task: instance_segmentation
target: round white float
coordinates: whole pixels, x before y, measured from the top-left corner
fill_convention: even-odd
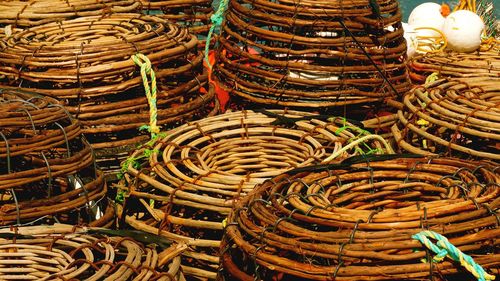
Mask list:
[[[408,24],[414,28],[423,28],[421,27],[430,28],[434,28],[439,30],[443,30],[442,29],[445,19],[441,12],[441,5],[431,2],[426,2],[415,7],[412,11],[409,17]],[[419,30],[418,33],[419,36],[439,36],[440,34],[436,32],[429,29],[425,29],[423,30]]]
[[[446,19],[443,26],[443,32],[447,39],[449,49],[459,52],[472,52],[478,49],[481,43],[481,35],[485,27],[484,23],[478,15],[470,11],[464,10],[460,10],[450,14]]]

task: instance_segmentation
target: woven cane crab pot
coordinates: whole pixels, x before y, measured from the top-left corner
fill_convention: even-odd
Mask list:
[[[137,0],[105,0],[101,1],[87,0],[9,0],[7,1],[0,1],[0,39],[8,37],[17,32],[23,29],[51,22],[56,22],[76,18],[82,16],[96,16],[100,15],[104,16],[113,13],[120,13],[138,11],[142,4]]]
[[[111,281],[132,280],[147,280],[180,281],[185,280],[180,269],[180,260],[179,253],[185,246],[177,244],[173,244],[148,234],[126,231],[113,231],[97,228],[78,227],[67,225],[19,227],[12,230],[6,229],[0,231],[0,252],[3,256],[0,260],[0,273],[3,280],[107,280]],[[154,241],[157,245],[148,243]]]
[[[86,17],[55,23],[50,23],[25,30],[10,37],[0,45],[0,74],[4,77],[0,82],[32,91],[56,98],[64,104],[70,113],[74,115],[81,121],[84,132],[96,151],[101,166],[109,168],[119,168],[115,157],[121,157],[136,144],[148,139],[147,132],[139,132],[138,128],[145,124],[149,124],[150,116],[148,102],[142,80],[147,79],[150,83],[149,90],[157,92],[156,102],[157,110],[155,114],[158,125],[172,126],[177,122],[208,114],[208,105],[213,102],[213,94],[204,91],[207,78],[202,69],[202,54],[196,51],[197,39],[186,30],[156,17],[137,14],[113,14],[105,17]],[[144,66],[144,72],[131,58],[137,55],[138,64]],[[155,72],[154,80],[150,69]],[[151,84],[156,80],[156,86]]]
[[[498,186],[500,179],[497,166],[450,158],[413,158],[397,155],[398,159],[377,155],[363,158],[359,157],[346,159],[342,163],[292,171],[265,182],[237,203],[229,215],[221,250],[222,270],[218,280],[430,280],[476,280],[458,263],[446,258],[439,263],[433,260],[434,255],[415,239],[424,230],[444,236],[464,254],[472,255],[475,262],[481,266],[488,281],[494,275],[499,273],[500,254],[495,241],[500,234],[498,221],[499,191]],[[469,279],[459,279],[460,275]]]
[[[313,108],[335,107],[350,105],[363,105],[381,102],[388,97],[395,97],[410,89],[410,83],[404,61],[406,45],[400,20],[401,16],[397,1],[295,1],[262,1],[232,0],[229,6],[219,39],[219,46],[217,50],[217,61],[214,70],[218,83],[226,90],[248,101],[261,104],[290,107]]]
[[[213,13],[212,1],[208,0],[185,0],[181,1],[171,0],[141,0],[143,11],[148,14],[152,14],[172,22],[178,23],[179,25],[188,27],[191,33],[195,34],[206,35],[210,27],[210,18]]]
[[[500,77],[500,46],[497,44],[493,49],[469,53],[441,52],[429,53],[412,58],[409,63],[410,75],[413,81],[420,83],[424,83],[427,77],[434,73],[441,78],[462,78],[487,77],[496,78]]]
[[[5,26],[10,25],[14,27],[23,28],[31,27],[51,22],[61,21],[84,16],[103,16],[112,13],[121,13],[132,12],[139,9],[142,4],[137,0],[103,0],[99,1],[89,0],[9,0],[7,1],[0,1],[0,25]]]
[[[0,96],[0,226],[59,222],[77,224],[88,224],[98,226],[110,225],[113,221],[114,209],[108,202],[106,195],[107,189],[102,172],[96,169],[91,147],[82,134],[79,122],[71,117],[63,107],[51,98],[1,89]]]
[[[306,166],[362,153],[380,153],[392,151],[379,136],[370,134],[342,118],[334,118],[330,121],[323,121],[317,116],[308,113],[291,111],[287,112],[278,110],[261,112],[245,111],[232,112],[192,122],[167,132],[166,137],[156,142],[150,147],[134,152],[130,161],[126,162],[124,167],[125,173],[121,188],[125,191],[125,201],[117,207],[121,222],[139,230],[157,234],[186,243],[190,246],[190,250],[183,253],[183,272],[189,277],[215,279],[218,265],[218,249],[222,235],[223,222],[231,207],[240,197],[252,190],[254,186],[271,177],[296,167]]]
[[[404,108],[397,113],[399,121],[390,128],[399,147],[403,151],[425,155],[431,155],[436,154],[468,158],[500,160],[499,146],[500,134],[500,108],[498,100],[500,92],[500,80],[493,78],[472,78],[460,80],[456,79],[441,80],[416,89],[404,96],[403,100]]]

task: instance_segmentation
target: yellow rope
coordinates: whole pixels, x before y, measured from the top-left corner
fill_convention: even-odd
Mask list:
[[[460,0],[460,2],[454,7],[453,11],[463,10],[467,10],[477,13],[477,11],[476,6],[477,8],[476,1],[474,0]]]
[[[483,39],[480,47],[480,51],[487,51],[491,50],[500,44],[500,41],[497,39],[493,37],[491,37]]]
[[[145,55],[138,53],[131,57],[135,64],[139,66],[141,75],[143,80],[143,84],[148,102],[149,106],[150,118],[150,122],[149,126],[144,126],[140,128],[146,128],[151,134],[151,138],[154,139],[156,135],[160,133],[160,129],[157,125],[157,90],[155,73],[152,67],[151,62]],[[149,86],[148,75],[150,75],[151,79],[151,87]]]
[[[439,34],[438,36],[417,36],[417,43],[418,41],[417,51],[427,53],[431,53],[442,52],[446,48],[448,43],[446,37],[442,31],[438,29],[431,27],[419,27],[414,29],[415,31],[422,30],[430,30],[435,32]]]
[[[429,84],[434,82],[438,80],[439,78],[439,73],[437,72],[433,72],[433,73],[429,75],[426,79],[425,84]]]

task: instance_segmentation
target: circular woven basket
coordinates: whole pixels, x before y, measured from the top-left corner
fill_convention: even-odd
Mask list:
[[[424,155],[440,154],[465,158],[476,158],[500,160],[499,142],[500,138],[500,105],[499,101],[500,87],[500,79],[488,78],[459,79],[441,80],[416,89],[403,97],[404,109],[398,111],[398,122],[390,128],[401,150]]]
[[[210,27],[210,18],[213,13],[212,1],[208,0],[185,0],[181,1],[173,0],[141,0],[143,11],[148,14],[153,14],[164,19],[177,23],[182,26],[188,27],[190,31],[195,34],[206,35]]]
[[[113,13],[123,13],[130,12],[140,9],[141,3],[137,0],[102,0],[98,1],[92,0],[9,0],[7,1],[0,1],[0,25],[10,25],[21,28],[31,27],[51,22],[61,21],[84,16],[104,16]]]
[[[448,258],[439,263],[432,262],[433,254],[411,236],[425,230],[433,231],[447,237],[450,242],[469,255],[490,274],[499,274],[500,256],[496,241],[500,234],[499,221],[499,190],[500,177],[497,166],[449,158],[407,158],[397,154],[392,160],[386,155],[379,157],[348,159],[337,165],[325,165],[315,170],[281,175],[263,183],[247,196],[236,203],[228,218],[221,250],[222,269],[218,280],[414,280],[473,280],[466,270]]]
[[[114,157],[129,150],[129,147],[148,139],[147,132],[139,133],[137,128],[149,123],[150,117],[148,103],[144,90],[140,69],[130,57],[138,53],[145,55],[151,62],[151,67],[155,71],[157,83],[157,120],[159,125],[172,126],[178,122],[207,115],[208,105],[213,103],[213,93],[208,93],[204,88],[207,78],[202,69],[202,54],[196,51],[197,39],[186,30],[156,17],[137,14],[113,14],[105,17],[82,17],[77,19],[37,26],[15,34],[0,44],[0,79],[0,83],[16,86],[56,98],[64,104],[70,113],[76,116],[82,123],[84,132],[102,160],[109,156]],[[118,161],[111,161],[116,169]]]
[[[500,46],[495,46],[495,48],[485,51],[470,53],[441,52],[431,53],[414,57],[409,61],[410,76],[414,82],[420,83],[424,83],[428,76],[435,73],[442,78],[450,78],[454,77],[458,78],[485,77],[497,78],[500,77]]]
[[[22,227],[12,230],[0,230],[0,273],[3,280],[106,280],[110,281],[129,280],[147,280],[180,281],[185,280],[180,270],[180,261],[179,252],[183,250],[186,246],[174,244],[165,248],[163,244],[157,245],[148,243],[148,239],[157,243],[164,242],[153,235],[127,231],[113,231],[95,228],[83,228],[66,225],[57,225],[55,226]]]
[[[138,150],[133,153],[130,160],[124,163],[124,180],[119,184],[126,199],[124,203],[118,206],[118,212],[122,223],[127,224],[136,229],[152,233],[158,233],[168,238],[187,243],[192,249],[183,253],[183,270],[186,275],[214,279],[218,265],[218,249],[222,235],[223,221],[234,203],[242,196],[267,179],[294,168],[307,166],[362,153],[373,153],[391,151],[391,147],[385,147],[382,139],[363,130],[342,118],[334,118],[330,121],[321,121],[321,117],[302,112],[268,111],[259,112],[247,111],[240,111],[207,118],[187,124],[167,132],[166,137],[156,142],[150,147]]]
[[[53,99],[2,89],[0,93],[0,226],[50,222],[83,223],[100,226],[108,225],[113,222],[114,209],[108,202],[106,196],[107,190],[102,171],[96,170],[91,147],[82,134],[78,121],[72,118],[64,108]]]
[[[217,62],[214,69],[218,82],[224,89],[254,103],[291,107],[314,108],[335,107],[349,105],[363,105],[381,102],[388,97],[395,97],[409,90],[411,86],[404,61],[406,46],[400,21],[401,17],[397,1],[390,0],[376,1],[302,1],[298,2],[286,1],[264,1],[234,0],[230,3],[219,41],[217,52]]]

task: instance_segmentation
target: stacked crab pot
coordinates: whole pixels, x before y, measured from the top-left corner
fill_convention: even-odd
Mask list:
[[[179,121],[185,121],[208,113],[208,105],[213,102],[213,95],[207,94],[204,88],[207,77],[202,72],[202,54],[196,51],[197,39],[186,30],[156,17],[137,14],[113,14],[104,16],[91,16],[33,27],[13,35],[0,44],[0,83],[15,86],[56,98],[66,106],[69,112],[77,117],[82,123],[84,132],[95,149],[101,166],[111,169],[118,168],[116,158],[122,157],[124,153],[149,138],[147,132],[138,132],[141,125],[150,125],[150,111],[143,84],[149,85],[150,91],[157,91],[156,101],[151,99],[149,103],[156,105],[157,110],[154,115],[158,125],[172,125]],[[138,56],[138,66],[131,57],[136,55]],[[139,65],[145,67],[142,72]]]
[[[46,23],[66,20],[82,16],[90,16],[107,15],[111,13],[117,13],[130,12],[140,9],[141,3],[137,0],[103,0],[99,1],[89,0],[9,0],[7,1],[0,1],[0,38],[10,36],[17,31]]]
[[[216,80],[223,89],[248,101],[254,103],[279,106],[322,109],[329,107],[352,105],[360,106],[381,102],[387,98],[394,98],[411,87],[404,62],[406,49],[398,3],[391,0],[363,1],[265,1],[231,0],[229,6],[219,39],[219,46],[217,50],[217,62],[214,69]]]
[[[166,20],[178,23],[179,25],[188,27],[193,34],[206,35],[210,27],[210,16],[213,14],[212,1],[208,0],[184,0],[180,1],[176,0],[141,0],[143,12],[149,14],[153,14]]]
[[[425,235],[433,236],[444,242],[443,235],[464,254],[472,256],[474,261],[485,270],[480,271],[476,265],[473,271],[489,280],[499,273],[500,257],[497,240],[500,234],[499,221],[499,188],[500,178],[497,167],[483,163],[443,158],[432,159],[409,158],[399,155],[391,159],[387,155],[379,157],[350,158],[340,164],[323,166],[281,175],[265,182],[236,204],[228,217],[225,236],[222,243],[221,256],[223,268],[219,280],[444,280],[470,280],[475,279],[460,263],[452,260],[449,256],[461,256],[444,250],[452,247],[439,241],[439,258],[416,239]]]
[[[112,231],[99,228],[76,227],[68,225],[55,225],[57,226],[18,227],[13,230],[5,229],[0,230],[0,253],[9,257],[0,259],[0,273],[3,280],[92,280],[99,281],[103,280],[112,281],[135,280],[185,281],[180,268],[180,258],[179,253],[185,246],[171,243],[153,235],[143,235],[139,233],[128,231]]]
[[[79,122],[72,118],[54,99],[2,89],[0,96],[0,226],[25,224],[62,222],[74,224],[84,223],[99,226],[112,224],[114,209],[108,202],[106,196],[107,191],[102,172],[96,169],[91,147],[82,134]]]
[[[499,146],[500,136],[500,105],[498,99],[500,92],[500,78],[477,78],[440,80],[415,89],[403,97],[403,107],[397,114],[397,122],[390,128],[401,151],[406,151],[423,155],[444,155],[468,158],[500,160]]]
[[[436,75],[440,78],[484,78],[488,77],[494,79],[500,77],[500,47],[497,43],[492,49],[486,50],[479,50],[478,52],[470,53],[445,52],[429,53],[412,58],[409,63],[410,77],[417,83],[424,83],[429,75]]]
[[[119,185],[119,197],[124,196],[124,202],[117,207],[122,225],[126,224],[136,229],[156,234],[188,244],[191,249],[183,253],[183,272],[192,277],[215,279],[218,266],[218,250],[226,216],[235,202],[265,180],[296,167],[302,167],[353,155],[383,153],[392,151],[379,136],[373,135],[342,118],[333,118],[329,120],[321,120],[322,116],[301,112],[267,111],[261,112],[245,111],[224,114],[189,123],[172,130],[149,147],[137,150],[126,164],[124,179]]]

